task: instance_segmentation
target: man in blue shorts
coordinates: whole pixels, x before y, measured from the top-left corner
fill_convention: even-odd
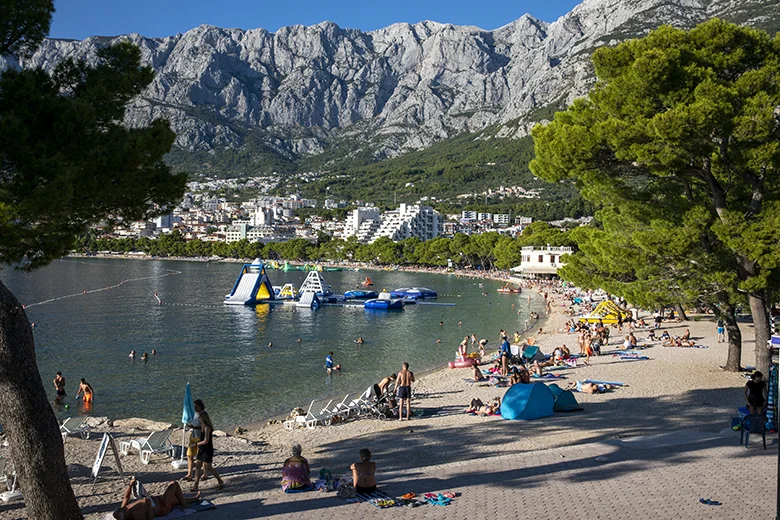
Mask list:
[[[333,356],[333,352],[328,352],[330,353],[326,356],[325,365],[328,374],[330,374],[331,373],[334,367]]]

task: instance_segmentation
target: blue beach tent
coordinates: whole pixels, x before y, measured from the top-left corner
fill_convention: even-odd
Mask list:
[[[554,404],[554,412],[568,412],[582,410],[582,407],[578,403],[573,393],[569,390],[562,390],[559,395],[556,396]]]
[[[510,387],[505,394],[501,404],[501,413],[503,418],[509,420],[530,420],[553,415],[553,411],[555,399],[549,388],[543,383],[536,383],[532,384],[516,384]]]

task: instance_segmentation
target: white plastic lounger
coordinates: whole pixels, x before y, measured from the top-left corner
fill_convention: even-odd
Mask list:
[[[290,430],[301,427],[305,427],[307,423],[307,419],[313,416],[312,410],[314,405],[316,401],[312,400],[305,415],[300,415],[294,416],[291,420],[284,421],[283,426],[285,429]]]
[[[151,455],[161,453],[169,456],[173,456],[174,448],[169,439],[171,434],[171,430],[164,430],[151,433],[148,437],[129,441],[122,441],[120,444],[120,451],[123,455],[127,455],[131,449],[139,452],[140,459],[143,464],[149,464]]]
[[[306,425],[308,429],[315,429],[318,423],[324,426],[329,426],[332,422],[332,414],[329,410],[334,400],[330,400],[315,413],[312,413],[311,416],[307,416]]]
[[[86,418],[82,417],[69,417],[64,420],[60,427],[60,431],[64,443],[67,436],[72,435],[79,435],[85,439],[89,439],[90,427],[86,425]]]
[[[354,410],[350,406],[352,394],[347,394],[341,402],[336,405],[336,410],[340,417],[344,420],[348,419],[352,414]],[[357,412],[354,413],[357,415]]]

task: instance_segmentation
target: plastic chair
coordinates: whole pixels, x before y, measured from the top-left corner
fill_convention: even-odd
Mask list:
[[[72,435],[79,435],[85,439],[89,439],[90,431],[90,427],[86,423],[86,417],[69,417],[64,420],[60,427],[60,432],[64,443],[67,436]]]
[[[767,419],[764,415],[756,414],[750,414],[743,418],[741,425],[740,443],[741,445],[744,436],[744,444],[746,448],[748,447],[749,437],[751,433],[757,434],[761,434],[765,451],[766,449],[766,427]]]
[[[169,438],[171,434],[171,429],[154,432],[145,438],[134,440],[120,442],[120,451],[123,455],[127,455],[131,450],[135,450],[139,451],[140,460],[145,465],[150,463],[151,455],[161,453],[173,457],[174,447],[170,442]]]

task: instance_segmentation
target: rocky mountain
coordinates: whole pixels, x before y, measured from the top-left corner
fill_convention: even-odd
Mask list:
[[[586,0],[552,24],[525,15],[510,24],[494,30],[429,22],[396,24],[370,32],[342,28],[328,21],[311,27],[290,26],[271,33],[263,29],[243,30],[203,26],[166,38],[148,38],[135,34],[113,37],[94,36],[81,41],[47,40],[31,58],[22,63],[0,61],[0,67],[43,67],[49,70],[65,57],[93,60],[97,49],[119,39],[130,39],[141,47],[144,58],[158,72],[153,83],[128,113],[129,124],[144,124],[157,117],[168,118],[178,135],[179,154],[245,150],[247,172],[268,169],[274,162],[254,160],[253,155],[294,160],[339,149],[342,154],[361,154],[379,159],[391,157],[464,132],[480,132],[489,127],[492,137],[518,137],[526,135],[531,125],[586,92],[593,79],[588,57],[595,48],[641,35],[662,24],[689,27],[714,16],[775,31],[780,27],[780,7],[776,0]]]

